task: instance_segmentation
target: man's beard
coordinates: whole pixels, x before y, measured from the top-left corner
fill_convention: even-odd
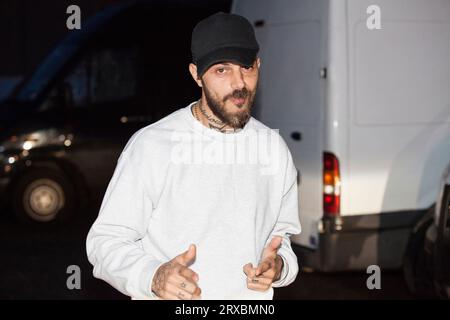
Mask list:
[[[235,129],[242,129],[249,120],[251,116],[251,110],[253,106],[254,96],[255,98],[256,88],[252,93],[245,87],[241,90],[235,90],[230,94],[226,95],[222,100],[215,99],[202,80],[202,84],[204,91],[206,101],[213,114],[224,123]],[[240,106],[236,106],[241,109],[243,110],[232,113],[226,111],[225,106],[226,101],[230,98],[247,98],[247,102]]]

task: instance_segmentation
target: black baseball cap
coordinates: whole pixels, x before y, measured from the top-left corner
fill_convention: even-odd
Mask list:
[[[191,49],[193,63],[196,64],[198,76],[202,76],[205,71],[214,64],[226,61],[234,62],[241,65],[247,66],[251,66],[256,58],[259,48],[252,25],[245,17],[235,14],[231,14],[222,12],[218,12],[197,23],[192,32]]]

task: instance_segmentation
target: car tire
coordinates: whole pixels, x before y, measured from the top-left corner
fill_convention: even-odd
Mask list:
[[[408,288],[415,297],[421,299],[430,299],[435,298],[435,293],[433,283],[431,256],[426,252],[425,245],[425,235],[432,221],[428,214],[427,216],[415,229],[411,235],[406,249],[403,264],[403,275]]]
[[[43,223],[66,222],[73,216],[77,208],[77,202],[75,188],[68,177],[59,169],[48,167],[35,168],[28,171],[19,177],[13,189],[12,204],[13,213],[21,222],[28,223]]]

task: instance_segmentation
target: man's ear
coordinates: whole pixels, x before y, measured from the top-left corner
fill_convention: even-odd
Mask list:
[[[189,70],[191,74],[191,75],[196,83],[197,83],[199,87],[202,87],[202,83],[200,78],[198,78],[197,70],[197,66],[195,64],[191,63],[189,65]]]
[[[260,61],[261,63],[260,58],[261,57],[257,57],[257,66],[259,70],[260,66]]]

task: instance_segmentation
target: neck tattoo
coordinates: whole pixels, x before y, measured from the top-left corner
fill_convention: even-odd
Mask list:
[[[202,100],[199,100],[199,102],[197,102],[199,106],[199,108],[203,115],[207,118],[209,122],[213,122],[217,124],[218,125],[223,126],[224,124],[221,120],[217,120],[208,115],[204,109],[200,101]]]
[[[197,114],[197,109],[200,109],[201,113],[204,115],[208,122],[209,128],[214,129],[223,133],[229,133],[236,132],[236,128],[228,129],[225,127],[228,125],[219,120],[217,120],[208,115],[204,109],[201,103],[201,99],[199,99],[196,103],[193,108],[193,112],[194,116],[197,120],[201,122],[201,120],[198,113]]]

